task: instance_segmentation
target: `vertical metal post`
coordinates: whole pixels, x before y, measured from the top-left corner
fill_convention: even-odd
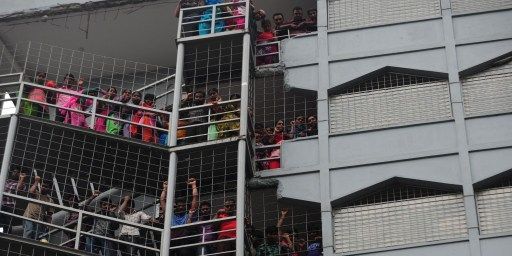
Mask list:
[[[250,32],[249,23],[251,18],[252,12],[250,2],[249,0],[246,0],[245,4],[246,4],[245,22],[245,28],[244,28],[246,32]]]
[[[171,152],[170,156],[169,167],[169,172],[167,181],[168,183],[168,188],[166,198],[165,215],[164,228],[161,237],[161,245],[160,249],[161,253],[161,256],[169,256],[170,252],[169,252],[171,236],[171,228],[173,212],[174,198],[175,185],[177,169],[177,156],[176,152]]]
[[[182,36],[182,28],[183,24],[182,26],[183,16],[183,10],[180,8],[179,16],[178,21],[178,26],[177,39],[180,39]],[[178,4],[180,4],[179,2]]]
[[[2,160],[0,172],[0,201],[2,201],[6,181],[9,173],[11,156],[13,150],[17,124],[18,122],[18,115],[12,115],[10,120],[7,137]]]
[[[215,32],[215,27],[216,11],[216,5],[212,5],[212,9],[211,26],[211,34],[214,34]]]
[[[246,172],[245,168],[246,160],[246,143],[245,138],[238,141],[237,172],[237,186],[236,229],[237,236],[236,241],[236,256],[244,256],[244,230],[245,224],[244,220],[245,216],[245,184]],[[251,42],[250,33],[245,33],[243,39],[243,52],[242,65],[241,88],[240,131],[240,135],[245,136],[247,135],[248,117],[249,78]]]
[[[243,39],[242,71],[241,80],[241,97],[240,120],[240,135],[242,136],[247,135],[248,115],[248,110],[249,104],[248,106],[249,90],[249,77],[250,63],[251,39],[249,33],[245,33]]]
[[[172,221],[174,200],[175,184],[177,172],[177,156],[176,152],[171,152],[170,154],[168,178],[167,177],[168,188],[166,198],[165,215],[164,228],[161,237],[161,249],[160,247],[161,256],[169,256],[170,252],[169,252],[171,236],[171,225]],[[183,81],[184,59],[185,49],[183,43],[179,43],[177,47],[177,57],[175,79],[173,101],[173,108],[170,123],[170,135],[168,141],[168,146],[172,147],[177,145],[177,133],[179,114],[181,99],[181,90]]]
[[[79,250],[80,242],[80,237],[82,222],[83,216],[82,212],[79,212],[79,214],[77,222],[76,231],[75,240],[74,249]]]
[[[184,65],[184,61],[185,49],[183,43],[179,43],[177,47],[177,58],[175,76],[174,90],[173,101],[172,120],[170,120],[170,124],[172,127],[171,132],[168,143],[169,146],[176,146],[177,142],[177,129],[179,116],[179,112],[181,101],[181,90],[183,82]],[[171,184],[168,185],[171,186]]]
[[[93,102],[91,110],[91,114],[90,119],[91,117],[91,121],[88,128],[93,129],[95,128],[95,122],[97,107],[97,99],[95,96],[93,99]]]
[[[244,220],[245,216],[245,178],[246,146],[246,140],[239,140],[238,145],[237,170],[237,182],[236,215],[236,256],[244,256],[244,232],[245,224]]]
[[[17,115],[19,114],[21,109],[22,99],[24,88],[24,84],[25,83],[21,82],[20,87],[16,100],[15,111],[15,115]]]

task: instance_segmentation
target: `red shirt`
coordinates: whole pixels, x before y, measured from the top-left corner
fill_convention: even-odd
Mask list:
[[[233,220],[222,221],[219,225],[220,229],[219,236],[218,238],[221,239],[236,238],[236,219],[231,219]],[[218,218],[225,218],[230,216],[224,213],[218,215]]]

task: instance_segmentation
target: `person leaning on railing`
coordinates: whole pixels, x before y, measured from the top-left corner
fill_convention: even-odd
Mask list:
[[[34,102],[47,103],[47,95],[45,90],[41,88],[37,87],[32,87],[26,84],[24,88],[26,92],[23,96],[32,101],[23,101],[22,108],[23,114],[30,116],[35,116],[39,117],[48,118],[48,106],[44,104],[38,104]],[[34,83],[42,86],[45,85],[46,73],[42,72],[37,72],[36,78],[34,79]]]
[[[10,171],[10,176],[7,180],[4,187],[4,192],[7,193],[16,194],[27,189],[26,183],[27,173],[19,167],[15,167]],[[16,200],[12,198],[7,196],[2,196],[1,210],[9,213],[20,214],[18,209],[16,207]],[[10,233],[14,218],[12,216],[4,214],[0,214],[0,224],[3,229],[3,233]]]
[[[226,27],[226,23],[224,19],[218,19],[224,17],[229,14],[229,10],[226,5],[221,7],[213,7],[205,9],[201,15],[200,22],[198,27],[199,35],[203,35],[210,34],[211,30],[213,15],[213,8],[216,8],[216,13],[214,23],[214,33],[216,33],[224,31]],[[204,0],[204,4],[207,6],[210,5],[214,5],[223,3],[223,0]]]
[[[266,19],[261,22],[262,23],[263,31],[258,34],[257,40],[257,44],[265,44],[257,47],[257,55],[260,55],[256,59],[257,65],[272,64],[277,62],[275,53],[279,52],[276,44],[270,44],[275,41],[276,41],[275,34],[272,29],[271,22]]]
[[[219,139],[233,137],[239,135],[240,124],[240,120],[233,120],[235,121],[221,122],[217,124],[218,136]],[[240,111],[239,103],[234,102],[224,106],[222,111],[225,112],[220,119],[220,121],[232,120],[240,118],[240,114],[239,109]],[[230,96],[230,100],[240,99],[240,94],[234,94]]]
[[[26,218],[44,222],[51,222],[51,216],[53,215],[54,211],[52,207],[46,205],[38,204],[33,202],[29,202],[27,206],[23,215]],[[53,203],[53,199],[49,196],[50,192],[50,189],[47,184],[42,182],[41,176],[35,176],[34,181],[28,191],[30,197],[36,200],[49,203]],[[41,235],[47,232],[47,228],[43,225],[36,222],[31,221],[27,220],[23,220],[23,238],[35,239],[39,239]]]

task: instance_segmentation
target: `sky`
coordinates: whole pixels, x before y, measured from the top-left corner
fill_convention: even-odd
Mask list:
[[[35,9],[54,6],[60,4],[79,3],[83,3],[93,1],[91,0],[0,0],[0,14],[10,13],[30,9]]]

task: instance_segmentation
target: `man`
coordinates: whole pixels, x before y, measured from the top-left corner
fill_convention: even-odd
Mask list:
[[[86,244],[85,248],[87,252],[98,254],[102,254],[104,256],[116,255],[113,251],[112,243],[108,240],[104,239],[94,236],[86,236]],[[109,237],[113,239],[115,230],[119,229],[119,224],[106,219],[100,218],[93,218],[92,228],[89,232],[95,235],[105,237]],[[118,208],[106,197],[101,199],[99,205],[100,205],[99,214],[110,217],[124,219],[124,211],[127,207],[129,202],[129,196],[126,196],[122,204]],[[89,211],[96,212],[96,209],[92,209],[91,210],[89,206]]]
[[[121,117],[124,120],[130,121],[132,117],[133,114],[139,110],[134,106],[140,106],[140,104],[142,99],[142,95],[139,91],[134,91],[131,95],[131,103],[128,101],[126,102],[128,106],[123,108],[122,112]],[[123,126],[123,136],[126,137],[131,138],[132,136],[130,130],[131,124],[126,122]],[[124,96],[125,92],[123,92]]]
[[[308,32],[312,32],[317,31],[317,10],[315,9],[311,9],[307,11],[308,17],[308,19],[305,24],[306,29]]]
[[[224,221],[219,223],[219,231],[218,240],[231,239],[236,238],[236,219],[232,219]],[[224,208],[218,210],[216,218],[219,219],[231,217],[236,215],[236,205],[234,199],[227,199],[224,204]],[[232,251],[236,249],[235,242],[220,242],[217,246],[217,252],[220,253],[228,251]]]
[[[275,34],[278,40],[280,41],[288,37],[289,32],[288,31],[288,30],[290,26],[289,24],[284,24],[284,15],[281,13],[275,13],[273,16],[273,18],[275,26],[274,31],[275,29]]]
[[[27,176],[25,172],[24,172],[19,168],[13,168],[10,179],[7,180],[4,189],[4,193],[16,194],[20,191],[26,191],[26,183],[25,181]],[[1,209],[2,211],[11,213],[15,213],[16,209],[16,202],[14,199],[4,195],[2,198],[2,202]],[[3,233],[9,233],[11,229],[13,217],[8,215],[0,214],[0,224],[3,229]]]
[[[199,195],[195,178],[191,178],[187,180],[187,184],[192,190],[192,201],[189,209],[187,212],[187,206],[185,200],[177,198],[174,206],[174,210],[170,225],[174,227],[191,223],[196,220],[193,218],[198,206],[198,199]],[[189,235],[189,230],[186,228],[174,228],[171,232],[171,247],[176,246],[183,245],[191,243],[190,239],[185,239],[181,238]],[[184,248],[173,251],[171,255],[182,256],[194,255],[194,249],[189,247],[188,248]],[[166,201],[166,196],[164,196],[164,190],[161,195],[160,202],[162,209],[165,209]],[[167,183],[164,183],[164,189],[166,194],[167,187]]]
[[[293,10],[293,18],[289,23],[290,29],[290,33],[291,35],[295,35],[305,33],[307,32],[305,26],[306,28],[306,21],[303,17],[303,11],[301,7],[295,7]]]
[[[196,124],[203,124],[209,122],[207,117],[208,113],[208,107],[197,107],[205,104],[205,92],[201,91],[196,91],[193,95],[193,101],[183,101],[181,108],[196,107],[187,111],[180,111],[180,118],[185,118],[187,121],[187,125],[196,125],[187,129],[187,135],[189,138],[186,140],[190,142],[195,142],[206,141],[207,133],[208,129],[208,125],[198,125]]]
[[[216,239],[217,234],[215,233],[216,229],[215,225],[211,223],[207,223],[209,224],[204,224],[198,227],[198,234],[201,234],[200,241],[198,241],[203,243],[213,241]],[[198,221],[207,221],[211,219],[211,205],[208,201],[203,201],[199,206],[199,212]],[[198,248],[198,255],[202,255],[214,253],[212,245],[206,245]]]
[[[266,228],[265,233],[265,242],[258,247],[256,251],[256,256],[276,256],[280,255],[279,239],[278,232],[278,228],[275,226],[270,226]]]
[[[130,203],[124,202],[123,203],[127,203],[127,207],[123,209],[122,213],[119,214],[124,214],[124,218],[126,221],[141,224],[145,224],[150,221],[154,223],[154,219],[143,211],[136,211],[135,206],[135,202],[130,196],[126,196],[124,200]],[[123,241],[138,244],[143,244],[144,242],[142,238],[140,237],[141,233],[139,228],[133,226],[125,225],[121,225],[119,233],[119,239]],[[118,248],[123,256],[136,255],[140,253],[144,254],[138,248],[125,244],[121,243]]]
[[[35,220],[40,221],[47,222],[51,222],[51,218],[54,212],[53,208],[49,206],[30,202],[27,206],[23,215],[24,217]],[[29,190],[29,196],[36,200],[49,203],[53,203],[53,201],[48,195],[50,190],[46,184],[41,182],[41,176],[36,176],[32,185]],[[46,232],[46,228],[44,225],[34,222],[27,220],[23,220],[23,237],[31,239],[39,239],[42,234]],[[40,190],[38,190],[38,186],[40,186]]]

